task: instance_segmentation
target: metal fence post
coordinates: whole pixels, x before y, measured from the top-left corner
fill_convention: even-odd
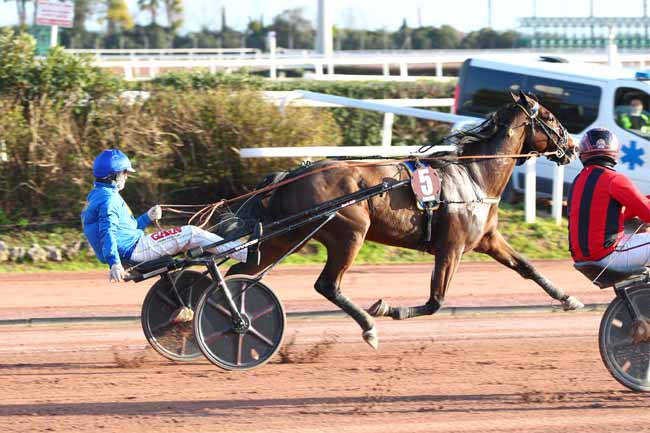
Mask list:
[[[443,77],[443,63],[439,61],[437,62],[436,63],[436,77]]]
[[[124,72],[124,79],[127,81],[132,81],[134,78],[133,72],[133,68],[131,64],[125,64],[123,68]]]
[[[392,144],[392,129],[394,118],[394,113],[384,112],[383,122],[382,143],[382,147],[390,147]]]
[[[269,51],[270,61],[269,79],[277,79],[276,52],[276,31],[270,31],[267,36],[267,43]]]
[[[536,218],[536,163],[537,157],[530,157],[525,163],[525,223],[534,223]]]
[[[406,63],[400,63],[399,67],[400,71],[400,77],[408,77],[408,67]]]
[[[552,199],[552,215],[557,225],[560,225],[562,221],[563,199],[564,170],[564,165],[556,165],[554,168],[553,182]]]
[[[316,76],[321,77],[323,74],[323,65],[321,62],[318,62],[314,63],[314,68]]]

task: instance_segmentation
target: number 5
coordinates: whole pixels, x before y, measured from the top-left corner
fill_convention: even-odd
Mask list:
[[[423,197],[428,197],[434,195],[433,186],[433,182],[429,173],[428,168],[417,169],[418,173],[418,177],[420,184]]]

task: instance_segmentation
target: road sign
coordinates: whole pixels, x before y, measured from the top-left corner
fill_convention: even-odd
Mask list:
[[[72,0],[38,0],[37,7],[36,24],[38,25],[57,26],[71,28],[73,27],[74,11],[74,4]]]

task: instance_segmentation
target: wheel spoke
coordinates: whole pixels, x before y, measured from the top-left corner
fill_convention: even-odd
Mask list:
[[[187,289],[188,296],[187,301],[186,305],[190,308],[194,307],[193,306],[193,296],[195,288],[196,285],[203,280],[203,276],[199,275],[189,286]]]
[[[241,300],[240,305],[240,314],[242,314],[242,316],[245,312],[245,305],[246,291],[246,287],[242,286],[240,296]]]
[[[173,323],[173,317],[169,319],[161,324],[157,325],[156,327],[152,328],[151,329],[152,334],[154,334],[160,330],[168,326]]]
[[[228,325],[227,327],[221,330],[213,332],[213,333],[207,336],[204,340],[207,345],[211,344],[215,342],[225,336],[228,332],[232,330],[232,326]]]
[[[218,311],[228,316],[228,317],[232,317],[232,315],[230,311],[226,308],[209,298],[207,300],[207,304],[208,304]]]
[[[630,368],[632,365],[632,363],[628,360],[630,359],[626,359],[622,366],[621,365],[621,370],[626,373]]]
[[[627,337],[623,339],[616,342],[617,343],[610,344],[610,348],[614,350],[624,347],[632,346],[633,345],[633,341],[632,337]]]
[[[268,345],[272,347],[274,344],[270,339],[263,335],[256,329],[252,326],[250,326],[248,330],[249,334],[250,333]]]
[[[242,354],[243,346],[244,334],[239,334],[236,344],[237,359],[236,361],[238,366],[242,364]]]
[[[190,285],[187,292],[188,293],[187,297],[186,306],[189,308],[193,308],[192,298],[193,298],[194,283]]]
[[[272,305],[271,305],[251,315],[251,322],[252,322],[268,314],[274,310],[276,306]]]
[[[170,307],[171,307],[172,311],[176,309],[179,305],[168,297],[168,296],[163,293],[159,290],[156,290],[156,295],[160,298]]]
[[[179,355],[183,356],[186,354],[187,346],[187,342],[188,340],[186,336],[184,335],[183,334],[180,350]]]

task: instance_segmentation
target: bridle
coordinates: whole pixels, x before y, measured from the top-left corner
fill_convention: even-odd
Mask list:
[[[533,143],[536,132],[536,128],[539,128],[556,147],[555,156],[558,160],[558,164],[561,159],[570,151],[568,147],[569,138],[569,134],[565,127],[558,121],[558,127],[554,128],[551,126],[544,120],[539,117],[539,101],[535,101],[533,107],[527,107],[520,103],[515,103],[516,106],[521,109],[528,119],[522,126],[530,126],[528,139]]]

